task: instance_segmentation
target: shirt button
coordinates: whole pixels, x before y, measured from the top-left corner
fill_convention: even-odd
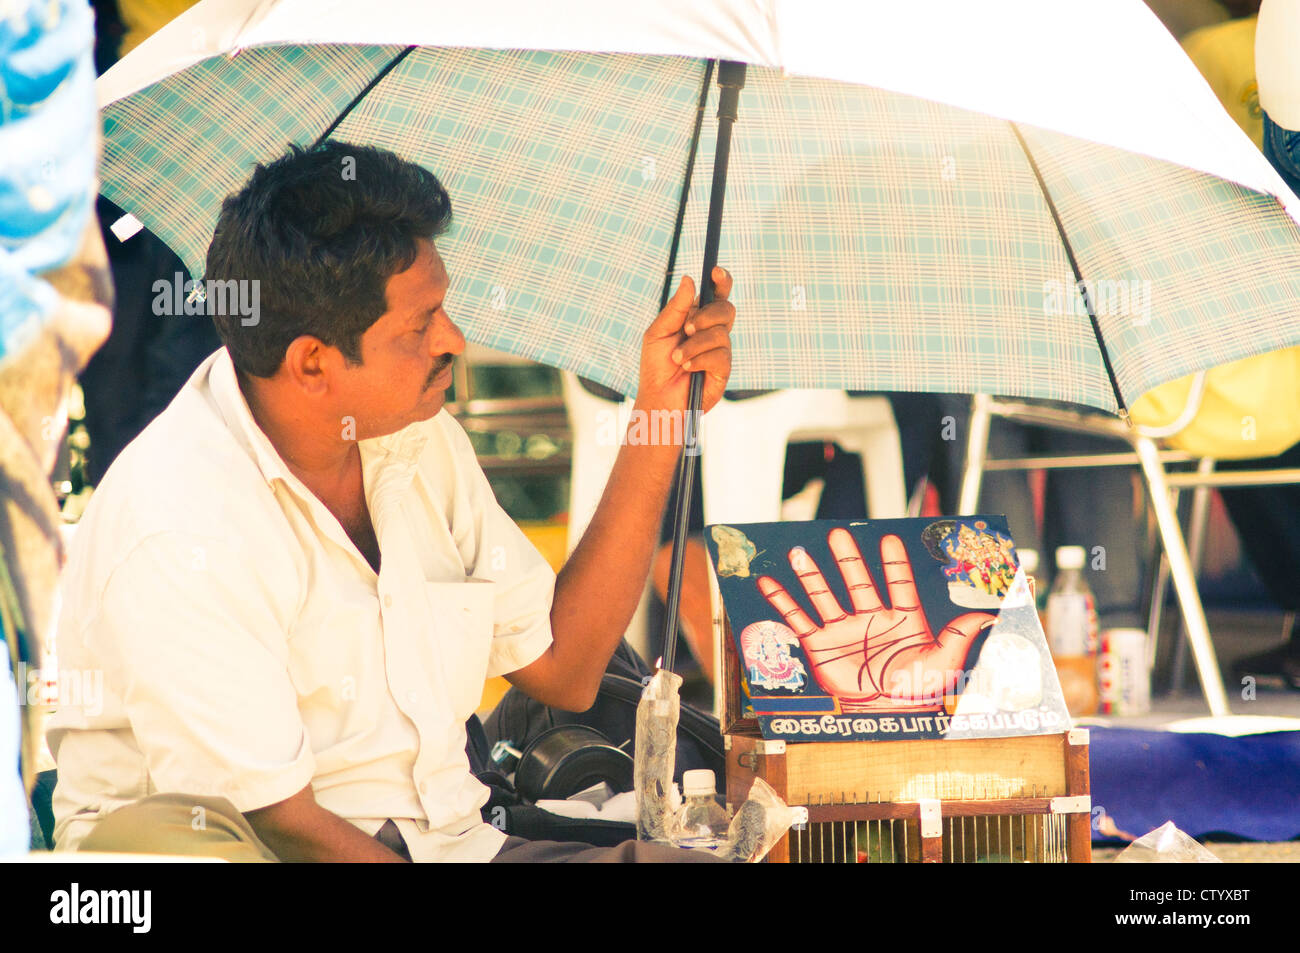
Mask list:
[[[393,601],[391,595],[385,595],[383,601],[385,608],[391,608],[392,602]]]
[[[413,704],[418,700],[418,693],[414,691],[410,691],[408,694],[408,701]]]

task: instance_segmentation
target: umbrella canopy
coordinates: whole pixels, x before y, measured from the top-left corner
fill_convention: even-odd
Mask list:
[[[735,275],[734,388],[811,387],[992,393],[1073,401],[1113,410],[1118,404],[1069,257],[1087,283],[1120,391],[1127,399],[1190,371],[1300,342],[1300,232],[1283,204],[1297,202],[1222,109],[1168,34],[1138,0],[1051,5],[1018,0],[978,6],[943,0],[898,4],[636,4],[626,9],[580,0],[540,8],[513,0],[459,6],[206,0],[127,57],[100,81],[105,129],[104,191],[172,246],[198,277],[221,200],[288,143],[333,139],[388,147],[436,172],[451,193],[459,224],[438,242],[453,278],[452,313],[473,341],[580,373],[627,393],[635,386],[640,335],[654,313],[674,247],[682,270],[694,273],[701,258],[715,127],[705,122],[693,175],[687,175],[708,57],[751,62],[735,129],[720,259]],[[1114,68],[1057,67],[1064,44],[1105,50]]]

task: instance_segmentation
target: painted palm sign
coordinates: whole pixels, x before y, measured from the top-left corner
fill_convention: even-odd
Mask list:
[[[755,524],[710,527],[707,535],[722,595],[743,664],[748,700],[765,736],[793,740],[988,737],[1061,731],[1069,724],[1043,634],[1002,517],[969,517],[958,520],[902,520]]]

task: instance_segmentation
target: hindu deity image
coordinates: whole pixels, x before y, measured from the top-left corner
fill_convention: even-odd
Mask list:
[[[778,622],[766,620],[749,625],[741,634],[741,642],[748,680],[752,688],[800,690],[807,681],[807,673],[802,661],[791,654],[791,647],[798,644],[797,636],[790,628]]]
[[[978,596],[1001,598],[1010,591],[1018,566],[1011,539],[979,520],[969,523],[953,520],[942,520],[930,525],[923,534],[923,541],[933,556],[945,564],[943,569],[955,602],[964,604],[961,590],[968,589]]]

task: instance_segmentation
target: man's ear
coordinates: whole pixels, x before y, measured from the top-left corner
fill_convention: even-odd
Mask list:
[[[331,373],[342,363],[342,355],[337,350],[326,345],[313,335],[302,335],[292,341],[287,348],[282,370],[296,387],[305,394],[312,396],[321,396],[329,390]]]

